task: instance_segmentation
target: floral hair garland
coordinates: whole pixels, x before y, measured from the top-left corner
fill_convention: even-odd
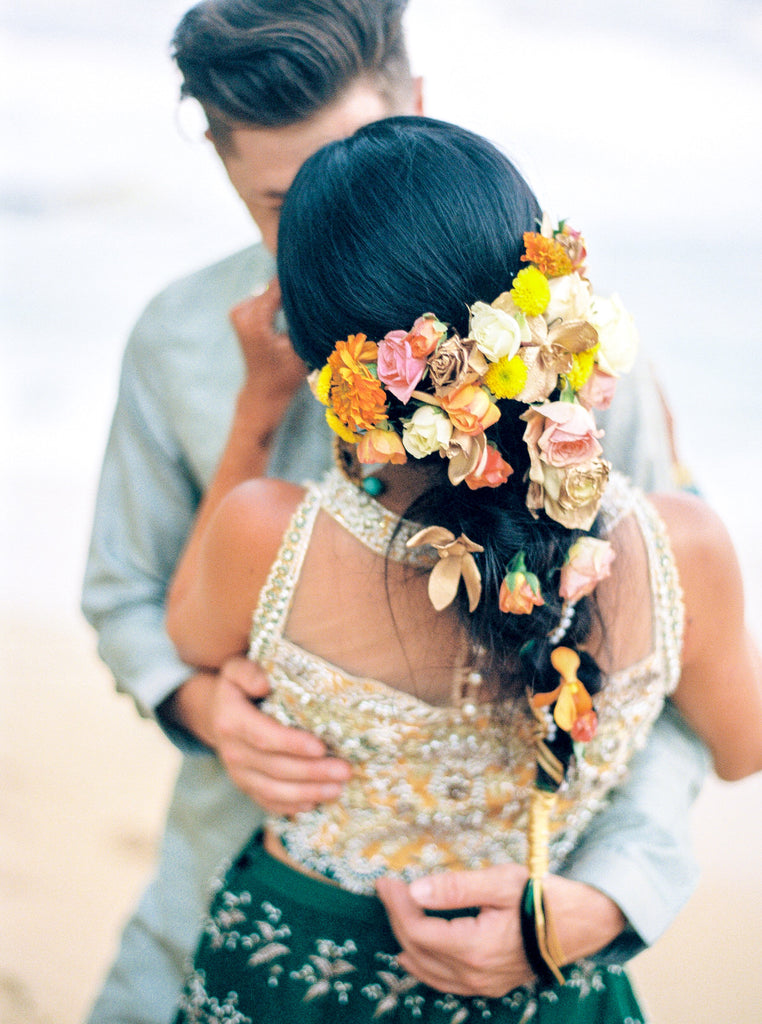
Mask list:
[[[324,367],[311,375],[310,382],[317,398],[325,405],[328,424],[341,439],[355,446],[360,464],[405,463],[409,455],[419,460],[437,452],[447,460],[450,483],[474,488],[502,486],[514,471],[485,434],[502,416],[496,401],[507,398],[526,404],[524,437],[530,457],[526,505],[536,519],[540,511],[569,529],[589,530],[596,517],[609,474],[592,411],[610,406],[619,375],[631,369],[637,349],[637,329],[616,295],[609,299],[595,295],[585,273],[586,250],[582,236],[563,221],[555,229],[544,216],[540,231],[524,233],[524,267],[516,275],[510,288],[489,304],[478,300],[470,307],[469,334],[463,339],[432,313],[420,315],[410,330],[393,330],[377,343],[359,333],[337,342]],[[571,620],[574,604],[608,574],[613,555],[609,542],[583,536],[571,546],[561,573],[560,594],[565,603],[565,618],[556,632],[560,640]],[[543,602],[538,578],[527,570],[522,551],[507,568],[499,599],[501,611],[524,615]],[[463,536],[440,548],[440,556],[479,548]],[[405,414],[392,421],[388,393],[404,405]],[[469,588],[470,605],[474,606],[474,579]]]

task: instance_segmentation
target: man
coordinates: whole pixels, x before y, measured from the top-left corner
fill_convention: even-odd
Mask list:
[[[118,403],[104,461],[83,600],[84,612],[99,632],[99,651],[144,715],[154,714],[185,754],[171,805],[156,876],[124,933],[120,952],[90,1019],[92,1024],[167,1023],[180,989],[183,961],[195,944],[210,878],[222,860],[231,857],[262,818],[255,802],[282,814],[334,797],[351,769],[329,756],[316,738],[281,727],[260,713],[253,702],[267,691],[266,679],[244,659],[232,659],[219,674],[194,672],[178,661],[163,629],[165,592],[204,492],[215,474],[223,485],[263,473],[298,481],[319,475],[331,460],[322,413],[303,385],[303,370],[272,323],[278,307],[277,285],[255,298],[273,277],[279,205],[301,163],[320,146],[382,116],[420,111],[420,92],[408,69],[400,21],[403,4],[389,0],[208,0],[186,14],[175,35],[175,57],[184,77],[183,94],[200,100],[209,122],[208,136],[262,234],[263,242],[170,286],[149,305],[130,338],[124,359]],[[686,812],[703,772],[703,753],[681,724],[664,716],[631,783],[595,821],[588,839],[549,886],[568,955],[592,954],[618,935],[617,956],[627,956],[660,934],[690,893],[694,878],[685,835]],[[420,976],[454,992],[505,990],[532,978],[520,945],[516,904],[523,878],[510,868],[432,880],[429,892],[393,885],[381,887],[408,963]],[[633,452],[631,444],[662,424],[660,405],[641,372],[641,385],[611,431],[625,446],[611,455],[624,469],[647,465],[639,479],[648,486],[667,474],[666,439],[656,438],[663,468]],[[486,905],[489,910],[467,924],[428,919],[420,906]],[[678,780],[672,792],[658,775],[668,758],[679,766],[663,773]]]

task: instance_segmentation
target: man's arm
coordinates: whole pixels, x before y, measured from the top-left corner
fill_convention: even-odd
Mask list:
[[[633,761],[629,779],[593,821],[557,875],[547,878],[547,897],[567,963],[586,955],[605,962],[623,962],[656,940],[675,917],[693,891],[698,877],[688,835],[688,814],[708,767],[708,753],[669,704],[655,725],[647,746]],[[432,986],[465,995],[500,995],[532,979],[520,939],[518,907],[527,872],[519,865],[506,865],[473,872],[442,873],[410,884],[382,880],[377,887],[403,951],[399,961],[406,969]],[[438,910],[481,906],[478,916],[445,921],[425,915],[424,908]]]
[[[209,331],[210,356],[200,367],[192,365],[194,341],[178,336],[182,317],[188,315],[182,300],[160,297],[149,307],[132,334],[124,358],[117,405],[103,463],[83,594],[83,611],[98,633],[100,654],[115,675],[118,689],[131,695],[142,715],[155,715],[175,743],[189,753],[214,749],[239,787],[256,802],[275,812],[289,813],[337,795],[336,780],[345,780],[349,769],[341,762],[326,758],[323,742],[298,730],[286,730],[258,711],[254,701],[268,693],[268,682],[255,665],[239,659],[224,674],[194,673],[177,656],[164,628],[166,590],[191,529],[203,488],[222,449],[240,379],[240,355],[234,337],[227,347]],[[275,394],[268,405],[268,394],[258,405],[239,401],[240,417],[231,434],[246,441],[246,461],[234,472],[263,473],[273,429],[289,400]],[[241,331],[251,327],[251,305],[238,307],[236,327]],[[275,293],[265,300],[268,317],[277,301]]]

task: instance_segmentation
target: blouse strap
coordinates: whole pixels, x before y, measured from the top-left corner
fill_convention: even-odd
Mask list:
[[[643,493],[618,474],[612,474],[611,484],[607,489],[603,510],[605,531],[609,533],[627,514],[632,514],[636,520],[647,553],[652,610],[652,638],[653,648],[662,663],[665,695],[673,692],[679,680],[685,616],[683,594],[676,563],[665,524],[654,506]]]
[[[248,656],[251,660],[259,661],[266,655],[272,643],[281,637],[293,601],[293,597],[321,504],[320,485],[310,484],[304,497],[296,509],[283,536],[280,547],[261,592],[253,615]]]

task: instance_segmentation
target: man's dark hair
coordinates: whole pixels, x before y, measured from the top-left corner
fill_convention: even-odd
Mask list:
[[[172,40],[172,54],[182,74],[181,97],[194,97],[204,107],[215,142],[225,145],[232,126],[244,124],[268,128],[293,124],[308,119],[339,98],[357,80],[366,79],[388,101],[390,113],[398,112],[409,97],[412,83],[401,21],[407,0],[203,0],[184,15]]]

